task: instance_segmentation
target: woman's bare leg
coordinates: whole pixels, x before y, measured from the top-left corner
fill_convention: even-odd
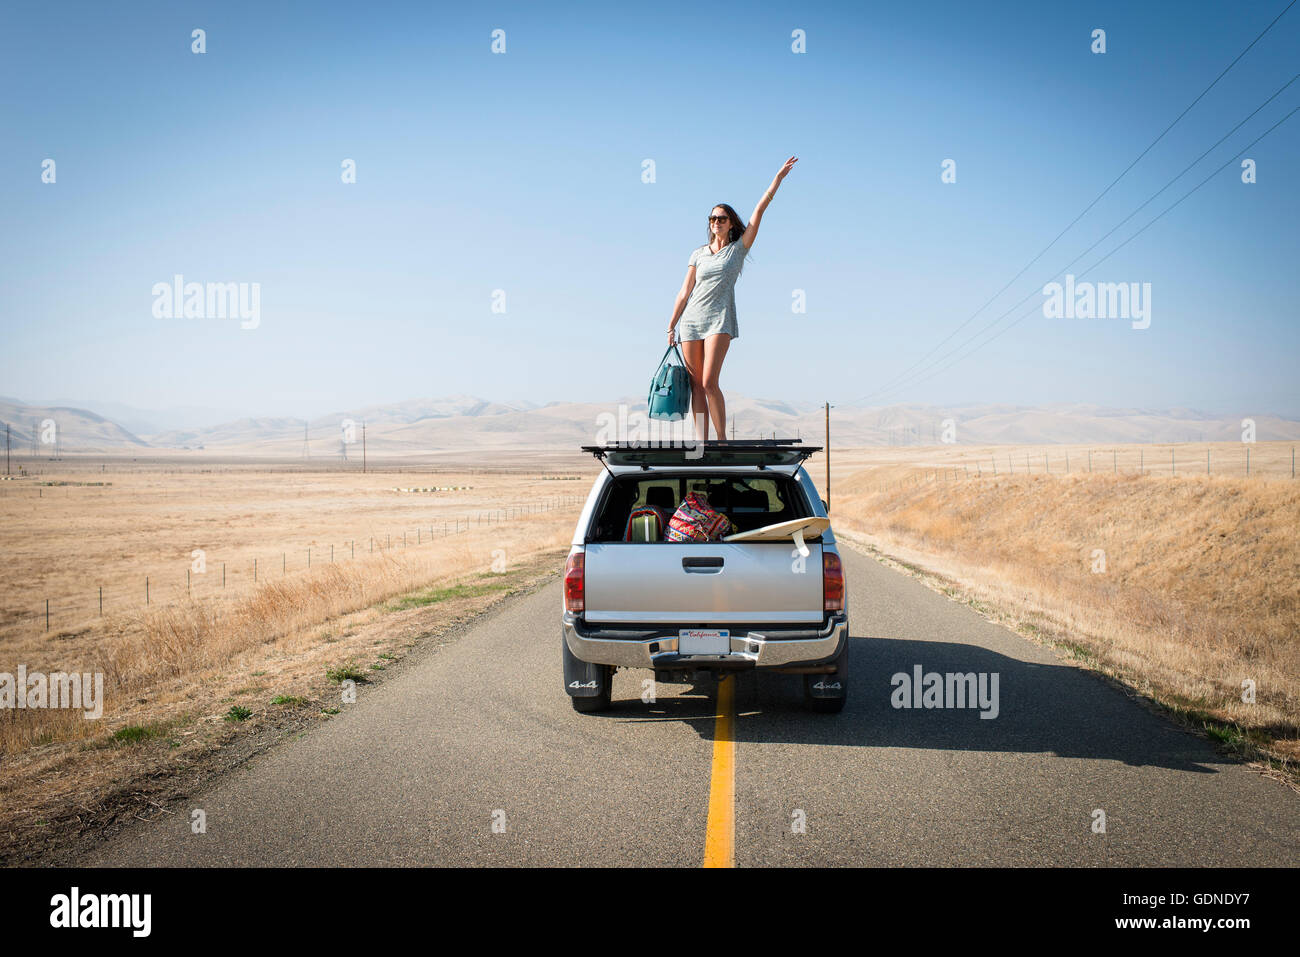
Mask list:
[[[684,358],[691,381],[692,420],[696,437],[701,441],[708,441],[708,419],[709,407],[703,377],[703,369],[705,362],[705,340],[689,340],[681,343]]]
[[[725,333],[719,333],[707,337],[704,341],[704,351],[702,381],[707,403],[707,409],[719,438],[726,438],[726,422],[725,401],[718,383],[721,368],[732,337]]]

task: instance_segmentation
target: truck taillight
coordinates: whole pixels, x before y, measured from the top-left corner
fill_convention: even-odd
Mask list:
[[[823,562],[823,581],[824,611],[838,611],[844,609],[844,575],[840,557],[835,553],[823,550],[822,554]]]
[[[570,553],[566,562],[564,577],[564,602],[565,610],[574,613],[580,613],[584,611],[584,575],[585,553],[581,551]]]

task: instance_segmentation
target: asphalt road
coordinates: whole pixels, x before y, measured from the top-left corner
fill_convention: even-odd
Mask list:
[[[1295,865],[1300,858],[1300,796],[1218,754],[1205,739],[1178,729],[1107,684],[909,578],[846,548],[852,628],[850,700],[839,716],[802,711],[799,677],[743,674],[734,687],[734,861],[736,865]],[[716,688],[658,684],[654,703],[642,702],[644,671],[618,673],[613,710],[596,716],[574,713],[560,685],[559,579],[544,588],[500,605],[458,639],[373,688],[360,687],[357,702],[311,732],[254,759],[159,821],[124,832],[78,863],[89,865],[566,865],[699,866],[704,860],[709,811],[714,755]],[[999,714],[991,720],[970,709],[895,709],[891,675],[923,670],[998,674]],[[191,833],[191,808],[206,812],[206,834]],[[1094,833],[1095,810],[1105,813],[1105,833]]]

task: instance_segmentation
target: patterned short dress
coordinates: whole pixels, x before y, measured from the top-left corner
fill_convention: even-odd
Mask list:
[[[688,265],[696,268],[696,282],[677,326],[679,341],[699,340],[718,333],[725,333],[734,339],[738,337],[738,331],[734,290],[747,249],[739,238],[724,246],[716,253],[711,253],[709,245],[701,246],[692,252]]]

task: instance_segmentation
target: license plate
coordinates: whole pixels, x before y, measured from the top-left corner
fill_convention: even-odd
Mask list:
[[[730,630],[679,629],[679,654],[696,655],[724,655],[730,653]]]

